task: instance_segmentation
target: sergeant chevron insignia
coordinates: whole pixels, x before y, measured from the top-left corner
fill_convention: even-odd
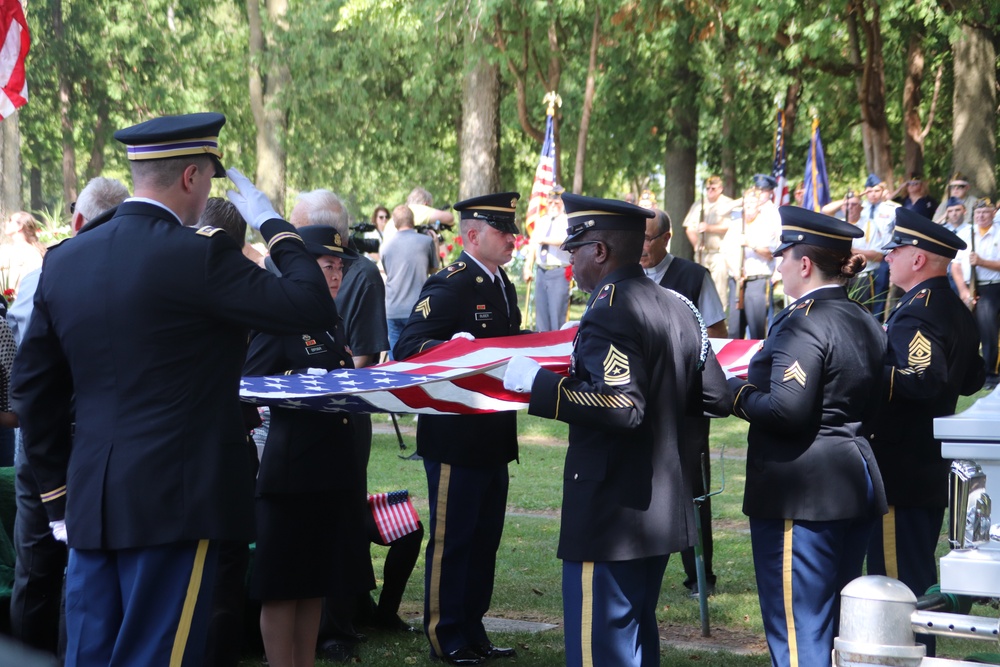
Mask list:
[[[790,380],[794,380],[800,384],[804,389],[806,385],[807,375],[800,365],[797,359],[793,364],[786,369],[783,375],[782,383]]]
[[[922,370],[928,368],[931,362],[932,350],[929,340],[918,330],[909,344],[908,349],[908,366],[914,369]]]
[[[423,315],[424,319],[428,317],[431,311],[431,309],[428,296],[416,305],[415,311]]]
[[[630,370],[628,356],[619,351],[612,343],[603,362],[604,376],[604,383],[610,386],[618,386],[630,384]]]

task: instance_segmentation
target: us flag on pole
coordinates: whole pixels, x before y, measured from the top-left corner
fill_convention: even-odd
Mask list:
[[[25,74],[25,59],[30,49],[30,36],[20,0],[0,0],[0,34],[4,38],[0,50],[0,114],[0,119],[7,118],[27,102],[28,95]]]
[[[380,535],[386,544],[390,543],[417,530],[419,517],[408,495],[408,490],[400,490],[391,492],[369,495],[368,502]]]
[[[529,237],[535,225],[547,212],[547,198],[555,182],[555,146],[553,138],[553,113],[548,113],[546,120],[546,128],[539,161],[529,201],[525,226],[525,232]]]
[[[784,136],[784,118],[782,109],[778,109],[777,114],[777,126],[775,135],[774,152],[774,158],[772,172],[772,176],[777,180],[777,186],[775,190],[775,205],[781,206],[789,204],[790,200],[788,184],[786,176],[786,156]]]

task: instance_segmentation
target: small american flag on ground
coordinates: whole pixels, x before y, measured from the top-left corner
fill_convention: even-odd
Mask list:
[[[382,493],[368,496],[368,502],[381,537],[386,544],[390,543],[417,530],[419,517],[408,495],[408,490],[399,490],[394,492]]]
[[[256,404],[330,412],[436,414],[475,414],[527,409],[530,396],[504,390],[502,380],[507,361],[514,355],[530,356],[547,369],[566,375],[576,327],[567,330],[474,340],[459,339],[447,342],[405,360],[359,369],[336,370],[324,375],[291,375],[242,378],[240,393],[242,400]],[[749,360],[759,348],[760,340],[709,339],[721,366],[736,375],[745,377]]]

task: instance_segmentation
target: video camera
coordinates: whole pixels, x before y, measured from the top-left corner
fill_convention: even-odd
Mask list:
[[[444,240],[441,234],[442,230],[452,230],[452,225],[445,224],[438,220],[435,220],[434,222],[421,225],[415,227],[415,231],[423,234],[426,233],[432,232],[436,235],[438,243],[442,243]]]
[[[374,231],[378,228],[375,225],[367,222],[358,222],[350,227],[351,230],[358,234],[362,234]]]

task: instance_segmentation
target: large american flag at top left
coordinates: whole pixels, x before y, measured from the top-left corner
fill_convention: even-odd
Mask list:
[[[30,48],[30,37],[22,6],[19,0],[0,0],[0,31],[3,41],[0,51],[0,101],[0,119],[6,118],[15,113],[16,109],[26,104],[28,95],[25,73],[25,60]]]
[[[445,414],[477,414],[526,409],[531,396],[504,390],[502,381],[507,361],[516,355],[532,357],[548,370],[567,375],[576,327],[567,330],[474,340],[458,339],[441,344],[409,359],[360,369],[335,370],[323,375],[290,375],[242,378],[240,398],[249,403],[327,412]],[[737,376],[745,376],[749,360],[759,348],[760,340],[710,339],[711,344],[720,364]]]

